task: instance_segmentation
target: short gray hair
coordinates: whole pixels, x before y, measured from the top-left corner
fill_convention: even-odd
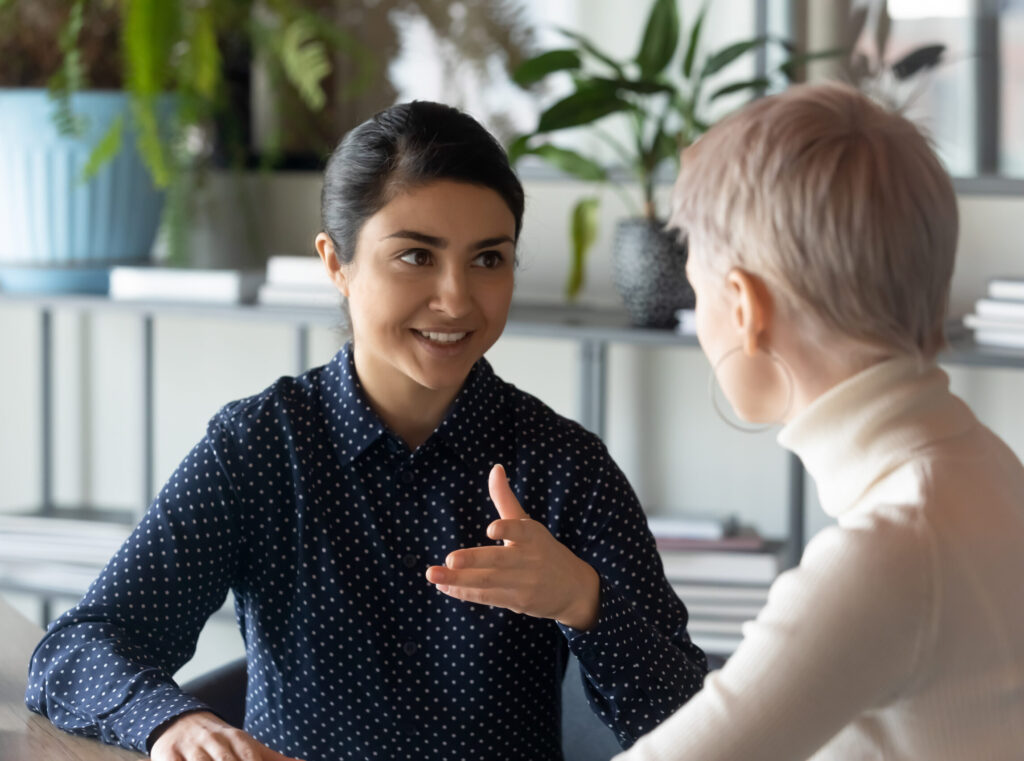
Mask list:
[[[904,117],[887,111],[850,86],[832,83],[801,86],[758,100],[723,120],[683,153],[681,170],[674,190],[671,226],[678,226],[690,237],[692,253],[705,265],[721,272],[737,266],[763,278],[790,307],[815,319],[823,327],[869,344],[932,357],[946,344],[943,330],[958,234],[958,211],[951,182],[923,133]]]

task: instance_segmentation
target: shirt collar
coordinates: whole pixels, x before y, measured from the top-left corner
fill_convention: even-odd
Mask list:
[[[342,465],[348,465],[387,432],[386,427],[370,406],[355,370],[354,359],[351,349],[351,342],[347,342],[326,367],[322,379],[321,398],[329,429],[329,434],[336,451],[337,458]]]
[[[445,417],[429,439],[417,450],[417,454],[439,446],[450,448],[469,466],[476,470],[501,462],[510,470],[514,463],[506,461],[513,451],[512,443],[513,435],[508,417],[504,412],[507,397],[505,385],[494,373],[489,363],[481,357],[475,364]],[[370,406],[356,372],[351,342],[347,342],[326,367],[322,382],[322,405],[328,420],[330,436],[340,463],[347,466],[383,436],[394,436]]]
[[[922,448],[937,441],[962,433],[972,425],[973,416],[965,404],[948,391],[949,376],[934,364],[915,357],[905,356],[881,362],[840,383],[815,400],[779,432],[778,443],[798,455],[815,481],[823,509],[834,519],[853,508],[869,489],[887,475],[919,454]]]

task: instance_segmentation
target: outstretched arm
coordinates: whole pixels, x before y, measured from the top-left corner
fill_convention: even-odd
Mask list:
[[[496,465],[489,478],[490,493],[501,517],[487,528],[489,538],[505,541],[504,545],[457,550],[449,555],[444,566],[428,568],[427,578],[445,593],[464,600],[503,607],[525,614],[557,620],[579,661],[590,704],[626,746],[667,717],[700,688],[706,669],[706,657],[690,640],[686,632],[687,612],[666,580],[641,508],[621,473],[605,455],[588,491],[575,497],[582,503],[565,512],[576,517],[561,528],[565,541],[559,541],[544,524],[529,519],[510,490],[503,469]]]

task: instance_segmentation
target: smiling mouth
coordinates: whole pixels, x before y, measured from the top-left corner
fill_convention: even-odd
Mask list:
[[[466,331],[456,332],[446,332],[424,331],[413,329],[413,332],[426,339],[436,343],[448,345],[454,344],[465,339],[471,333]]]

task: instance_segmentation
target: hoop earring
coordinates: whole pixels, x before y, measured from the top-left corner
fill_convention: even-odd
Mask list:
[[[742,350],[742,346],[736,346],[723,354],[712,367],[709,377],[709,394],[713,408],[722,421],[731,427],[745,433],[759,433],[764,432],[783,422],[793,404],[795,384],[792,373],[785,361],[770,349],[765,351],[766,355],[778,366],[784,371],[788,388],[785,407],[776,420],[761,425],[746,425],[736,422],[724,413],[719,403],[716,389],[721,386],[717,381],[717,371],[728,358]]]

